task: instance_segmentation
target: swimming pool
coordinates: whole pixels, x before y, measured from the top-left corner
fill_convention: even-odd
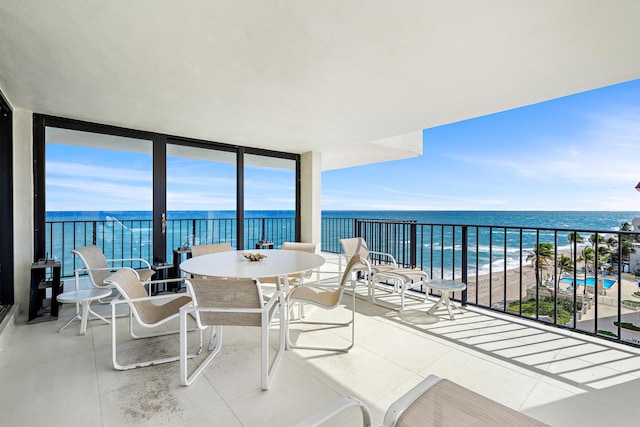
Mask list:
[[[604,289],[609,289],[615,285],[616,281],[609,279],[598,279],[604,281],[603,285]],[[595,282],[595,277],[587,277],[586,282],[586,286],[594,286]],[[573,278],[561,278],[560,281],[566,283],[573,284]],[[581,279],[577,279],[576,282],[578,286],[585,285],[585,280]]]

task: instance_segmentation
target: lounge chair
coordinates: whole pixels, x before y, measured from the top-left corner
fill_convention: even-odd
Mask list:
[[[395,426],[400,427],[435,426],[467,426],[542,427],[547,425],[518,411],[514,410],[446,379],[430,375],[392,404],[386,412],[382,426],[387,427]],[[346,397],[336,401],[333,405],[329,406],[298,423],[295,427],[311,427],[329,424],[337,415],[350,408],[357,408],[361,411],[363,420],[362,425],[368,427],[372,425],[372,414],[366,405],[354,397]]]
[[[178,333],[178,330],[155,332],[144,335],[138,335],[134,329],[134,325],[144,328],[153,329],[179,317],[180,308],[192,302],[191,297],[181,294],[174,294],[154,296],[149,296],[138,276],[131,268],[122,268],[104,280],[106,284],[114,286],[120,294],[111,301],[112,311],[112,360],[114,368],[118,370],[125,370],[176,361],[180,358],[177,350],[175,356],[165,357],[122,365],[117,359],[117,342],[118,335],[117,331],[116,310],[117,305],[126,304],[130,310],[129,317],[129,333],[132,338],[138,339],[155,337]],[[200,331],[200,345],[202,348],[202,331]]]
[[[148,261],[142,258],[133,258],[107,259],[101,249],[95,245],[90,245],[73,249],[71,252],[79,257],[84,264],[84,268],[78,268],[74,270],[76,291],[79,289],[79,275],[86,272],[91,283],[94,287],[103,288],[110,286],[104,282],[109,276],[119,268],[124,267],[129,267],[137,264],[145,267],[133,269],[142,283],[147,285],[151,278],[155,273]],[[151,292],[151,287],[149,286],[149,295]]]
[[[371,280],[374,274],[386,271],[398,269],[397,263],[395,259],[391,254],[387,253],[369,250],[367,243],[362,237],[339,239],[343,250],[344,255],[348,261],[355,255],[360,257],[360,262],[353,267],[353,272],[363,273],[367,287],[367,299],[371,299]],[[380,263],[375,263],[371,258],[371,253],[379,260],[384,258],[385,262]],[[356,281],[352,280],[355,292]]]

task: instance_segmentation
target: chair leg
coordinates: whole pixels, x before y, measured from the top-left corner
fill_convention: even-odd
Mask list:
[[[299,320],[300,323],[315,325],[330,326],[336,326],[340,327],[347,326],[351,326],[351,340],[350,345],[343,347],[320,346],[308,345],[299,345],[292,342],[290,338],[290,333],[289,322],[287,322],[286,329],[286,344],[287,348],[321,350],[341,352],[347,352],[354,346],[355,338],[355,311],[356,295],[354,291],[352,294],[352,313],[351,320],[347,322],[331,322]]]
[[[111,323],[112,329],[112,361],[113,365],[116,370],[128,370],[143,367],[156,365],[180,360],[180,355],[176,356],[152,360],[145,361],[124,365],[120,364],[117,360],[117,333],[115,311],[116,311],[114,303],[112,305],[112,319]],[[186,356],[190,358],[198,355],[202,348],[202,330],[200,330],[200,347],[197,353]],[[168,335],[165,333],[157,335],[148,335],[151,336]]]
[[[180,320],[180,381],[183,386],[191,385],[195,380],[206,368],[220,351],[222,344],[222,326],[211,326],[211,334],[208,347],[210,351],[209,355],[199,364],[193,372],[189,375],[187,370],[188,358],[190,358],[187,352],[187,343],[188,345],[186,313],[181,313]],[[202,330],[201,333],[200,348],[202,348]]]
[[[261,336],[261,385],[263,390],[268,390],[272,384],[286,348],[286,318],[284,301],[282,301],[278,309],[279,313],[279,348],[273,363],[269,370],[269,332],[272,320],[268,318],[268,313],[263,313],[262,317]]]

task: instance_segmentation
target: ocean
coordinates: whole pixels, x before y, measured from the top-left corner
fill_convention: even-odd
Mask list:
[[[639,211],[423,211],[377,210],[375,211],[322,211],[322,218],[350,218],[398,220],[411,220],[427,224],[447,224],[546,228],[612,231],[618,230],[623,221],[630,223],[633,219],[640,216]],[[104,221],[109,217],[121,220],[151,220],[152,216],[150,211],[48,211],[46,217],[47,221]],[[228,219],[235,218],[235,211],[169,211],[166,219],[190,219],[194,218],[211,219]],[[246,218],[292,218],[294,211],[246,211]]]
[[[555,231],[537,231],[532,229],[549,229],[564,230],[557,233],[557,246],[560,251],[570,250],[567,234],[574,230],[586,239],[580,247],[588,245],[587,239],[594,231],[615,232],[625,222],[631,223],[640,213],[635,211],[385,211],[322,211],[323,227],[321,249],[339,253],[338,238],[353,236],[353,219],[366,219],[412,221],[424,225],[418,226],[418,262],[420,267],[437,273],[441,270],[460,270],[461,249],[460,236],[462,225],[477,226],[469,228],[469,241],[475,244],[469,246],[469,257],[474,263],[469,268],[470,273],[485,274],[491,268],[495,271],[505,268],[510,269],[518,267],[537,241],[553,242]],[[64,259],[64,270],[74,269],[71,257],[66,256],[73,247],[91,243],[88,239],[95,233],[102,242],[105,252],[109,251],[111,258],[139,256],[151,260],[151,211],[52,211],[47,213],[47,246],[53,258]],[[235,247],[235,211],[171,211],[166,215],[170,225],[167,230],[168,248],[166,259],[171,263],[172,249],[185,243],[194,244],[209,242],[228,241]],[[284,241],[294,239],[293,211],[247,211],[245,215],[245,247],[250,248],[265,236],[274,242],[276,248]],[[389,251],[406,252],[409,242],[406,236],[394,236],[384,238],[391,241],[387,247]],[[88,221],[87,225],[75,223],[73,227],[61,226],[71,221]],[[446,227],[432,227],[425,224],[443,225]],[[92,226],[90,221],[98,221],[98,226]],[[523,251],[519,250],[521,238]],[[130,247],[131,251],[121,249]],[[520,227],[527,229],[521,232]]]

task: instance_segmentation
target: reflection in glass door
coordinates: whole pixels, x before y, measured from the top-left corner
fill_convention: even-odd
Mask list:
[[[73,275],[73,269],[80,266],[70,252],[74,248],[94,244],[102,249],[107,259],[142,258],[151,262],[153,257],[152,226],[152,141],[51,127],[45,127],[46,147],[45,177],[46,209],[46,256],[62,261],[63,276]]]
[[[296,185],[296,161],[292,159],[279,158],[250,154],[246,154],[244,158],[244,167],[245,248],[272,248],[280,248],[284,241],[296,241],[296,210],[297,206]]]
[[[236,249],[236,153],[232,151],[224,151],[172,144],[168,144],[166,162],[166,218],[167,260],[173,259],[173,251],[186,246],[228,242]]]

